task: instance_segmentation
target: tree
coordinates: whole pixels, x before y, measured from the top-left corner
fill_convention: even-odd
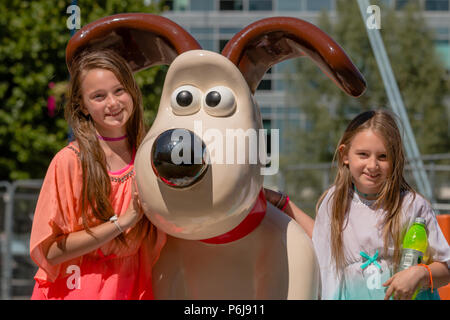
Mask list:
[[[65,49],[71,34],[67,27],[67,20],[70,15],[66,11],[71,1],[30,1],[12,0],[0,2],[0,86],[0,180],[10,180],[36,178],[43,178],[49,163],[55,153],[67,143],[68,129],[64,119],[61,93],[65,91],[65,84],[69,77],[65,61]],[[153,5],[145,5],[143,1],[108,0],[92,2],[86,0],[76,2],[80,10],[81,26],[105,16],[127,12],[158,12],[158,8]],[[135,78],[143,91],[148,126],[153,119],[159,100],[165,71],[165,67],[156,67],[138,73]],[[47,99],[49,95],[57,95],[57,107],[53,117],[49,116],[47,110]],[[49,88],[50,82],[57,83],[53,89]]]
[[[342,46],[351,59],[367,80],[367,90],[362,96],[356,99],[345,94],[311,62],[305,59],[298,59],[296,80],[291,82],[294,101],[298,101],[298,107],[306,118],[306,125],[288,133],[295,142],[290,142],[294,147],[283,158],[283,167],[287,168],[290,164],[330,162],[333,158],[334,152],[339,139],[350,119],[361,111],[379,108],[388,108],[389,103],[367,34],[365,22],[361,15],[356,1],[346,1],[338,0],[336,4],[336,19],[333,23],[325,12],[321,15],[318,25]],[[450,138],[448,128],[449,115],[444,102],[449,92],[449,83],[446,79],[445,67],[433,48],[433,37],[419,9],[413,5],[407,6],[401,11],[395,11],[380,4],[382,16],[380,30],[395,77],[405,105],[420,152],[424,154],[449,152],[450,146]],[[308,199],[299,197],[297,201],[314,203],[324,190],[322,171],[291,171],[284,171],[287,178],[287,191],[292,190],[292,195],[308,187],[310,191]]]

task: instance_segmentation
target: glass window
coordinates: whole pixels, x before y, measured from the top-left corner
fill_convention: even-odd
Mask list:
[[[163,0],[163,8],[166,10],[173,11],[174,5],[173,1],[169,0],[165,0],[164,2]]]
[[[223,52],[222,51],[226,45],[228,43],[229,39],[220,39],[219,42],[219,52]]]
[[[286,81],[283,79],[278,79],[273,82],[275,82],[274,87],[275,85],[275,90],[279,91],[283,91],[287,89],[288,86],[287,85]]]
[[[219,33],[222,35],[226,35],[233,36],[241,30],[243,28],[234,28],[228,27],[224,27],[219,29]]]
[[[191,11],[213,11],[214,9],[214,5],[215,1],[207,0],[191,0],[190,3],[191,4],[190,7]]]
[[[320,11],[323,9],[331,10],[332,9],[332,5],[331,0],[307,0],[306,5],[307,3],[307,10],[310,11]]]
[[[174,0],[174,10],[177,11],[186,11],[188,9],[189,1],[190,0]]]
[[[197,38],[197,40],[201,46],[204,50],[214,51],[215,50],[214,45],[214,40],[212,39],[201,39]]]
[[[393,3],[394,0],[380,0],[381,4],[385,6],[386,7],[392,7]]]
[[[257,88],[257,92],[259,90],[271,90],[272,88],[272,80],[268,79],[262,79]]]
[[[213,33],[213,29],[212,28],[202,27],[193,27],[189,30],[193,33],[192,34],[200,36],[207,35],[209,35]]]
[[[243,10],[243,1],[241,0],[220,0],[220,9],[221,11],[234,10]]]
[[[269,106],[260,106],[261,114],[263,117],[264,118],[270,118],[271,112],[271,107]],[[271,128],[266,128],[269,129]]]
[[[447,39],[441,39],[437,40],[434,40],[434,44],[438,46],[443,46],[441,45],[448,46],[449,44],[449,40]]]
[[[314,126],[314,122],[312,120],[308,119],[307,119],[303,122],[304,124],[304,128],[306,131],[310,131],[313,130]]]
[[[441,58],[447,70],[450,70],[450,47],[449,40],[437,40],[439,41],[435,41],[435,47],[438,54]]]
[[[409,0],[396,0],[395,7],[397,9],[401,9],[408,4]]]
[[[272,6],[272,0],[249,0],[249,10],[252,11],[271,11],[273,7]]]
[[[214,51],[214,40],[213,31],[215,31],[211,28],[195,27],[191,27],[190,31],[196,40],[199,42],[203,49],[207,50]]]
[[[289,59],[281,62],[276,65],[277,71],[277,72],[281,73],[285,73],[293,71],[291,70],[296,70],[297,61],[299,61],[296,59]]]
[[[301,9],[301,0],[277,0],[276,3],[276,9],[280,11],[300,11]]]
[[[447,27],[438,27],[434,29],[435,34],[437,38],[442,39],[440,38],[445,38],[445,39],[449,38],[450,34],[450,29]]]
[[[237,28],[225,27],[223,28],[219,28],[219,38],[220,36],[219,45],[219,52],[221,52],[230,39],[243,28]]]
[[[188,6],[188,0],[167,0],[165,1],[164,2],[164,7],[171,11],[186,11]]]
[[[432,11],[449,11],[449,0],[426,0],[425,3],[425,10]]]
[[[267,130],[266,145],[266,152],[269,156],[271,153],[271,133],[272,123],[271,119],[263,119],[263,128]]]
[[[397,0],[396,3],[396,9],[403,9],[406,5],[411,4],[420,5],[419,0]]]

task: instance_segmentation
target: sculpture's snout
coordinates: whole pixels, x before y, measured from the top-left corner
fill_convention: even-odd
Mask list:
[[[167,185],[178,188],[183,188],[191,186],[201,179],[207,171],[208,165],[204,159],[204,153],[206,149],[205,145],[201,139],[192,131],[185,129],[170,129],[160,134],[154,142],[151,153],[151,164],[156,176]]]

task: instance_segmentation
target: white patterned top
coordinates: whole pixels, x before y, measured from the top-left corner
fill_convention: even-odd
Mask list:
[[[386,287],[381,286],[392,276],[394,247],[391,239],[388,248],[388,252],[384,253],[384,245],[382,231],[383,227],[384,213],[382,209],[374,210],[373,205],[375,201],[366,200],[351,190],[352,202],[344,228],[343,241],[346,261],[342,276],[337,274],[335,267],[335,262],[331,255],[330,234],[331,199],[335,188],[331,187],[320,206],[316,217],[312,240],[315,248],[319,263],[322,283],[321,294],[322,299],[330,300],[339,299],[349,300],[384,299]],[[425,218],[428,238],[428,248],[424,258],[425,263],[436,261],[447,263],[450,269],[450,248],[439,226],[434,213],[428,201],[418,194],[414,198],[412,193],[407,192],[404,196],[402,214],[403,227],[404,233],[418,216]]]

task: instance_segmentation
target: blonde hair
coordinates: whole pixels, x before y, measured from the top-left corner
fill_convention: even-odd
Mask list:
[[[111,50],[100,50],[96,51],[85,51],[75,58],[69,67],[71,76],[68,93],[68,97],[65,108],[65,117],[79,146],[82,171],[82,183],[81,206],[83,225],[89,233],[89,226],[87,213],[89,208],[94,217],[103,221],[107,221],[115,214],[109,199],[111,191],[111,183],[106,164],[106,158],[97,137],[94,123],[91,117],[83,114],[83,101],[81,91],[81,84],[86,73],[90,70],[99,68],[111,71],[123,86],[126,92],[130,94],[133,104],[133,111],[126,125],[127,138],[130,150],[137,149],[145,136],[145,128],[143,120],[143,107],[142,96],[131,69],[126,61],[118,54]],[[124,242],[124,238],[121,234],[118,239]]]
[[[411,191],[415,196],[415,191],[411,188],[404,178],[403,174],[405,162],[405,155],[400,132],[395,120],[395,116],[387,110],[378,110],[362,112],[350,122],[339,142],[334,155],[333,162],[337,159],[337,173],[333,184],[335,188],[332,199],[331,230],[331,251],[338,271],[345,267],[345,258],[342,233],[351,203],[352,187],[352,178],[348,165],[344,164],[343,156],[348,151],[355,136],[362,131],[370,129],[383,139],[387,152],[387,158],[390,164],[390,173],[382,186],[377,199],[374,205],[377,209],[382,208],[385,214],[383,229],[384,252],[386,253],[391,238],[394,244],[394,266],[398,265],[400,258],[400,246],[402,234],[401,223],[402,191]],[[330,188],[320,198],[316,207],[317,211],[325,196]],[[343,149],[339,148],[344,145]]]

